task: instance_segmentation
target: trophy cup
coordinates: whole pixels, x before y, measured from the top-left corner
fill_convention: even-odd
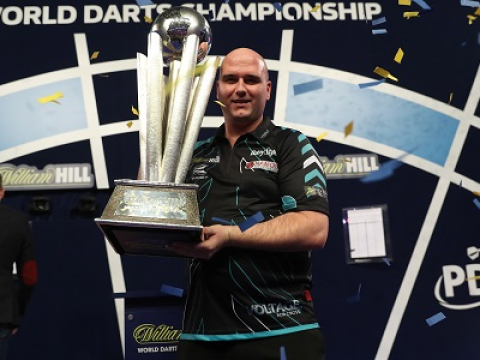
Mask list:
[[[179,256],[168,250],[168,245],[174,241],[199,242],[202,229],[200,222],[197,198],[198,185],[184,183],[219,63],[220,57],[207,58],[211,45],[211,29],[206,19],[193,9],[177,6],[166,10],[157,17],[148,36],[148,57],[137,52],[137,72],[139,117],[140,163],[139,180],[116,180],[114,190],[100,218],[94,220],[118,254],[137,254],[163,256]],[[168,76],[164,76],[164,67],[168,67]]]

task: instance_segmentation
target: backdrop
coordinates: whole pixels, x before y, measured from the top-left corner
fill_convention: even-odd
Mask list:
[[[213,1],[160,3],[125,1],[52,2],[4,0],[0,7],[0,40],[3,48],[0,75],[0,168],[7,190],[6,204],[27,212],[34,197],[49,197],[51,208],[48,213],[30,213],[39,268],[39,282],[21,330],[12,343],[11,359],[122,359],[124,343],[133,340],[130,333],[125,334],[125,322],[132,321],[129,305],[119,294],[148,291],[161,292],[162,286],[185,289],[184,260],[115,255],[92,220],[102,212],[117,179],[135,178],[138,167],[138,120],[131,108],[137,109],[136,52],[146,53],[150,21],[168,7],[182,4],[195,8],[209,20],[213,35],[211,55],[223,56],[235,47],[251,47],[266,57],[274,92],[265,112],[279,125],[295,128],[308,135],[327,167],[332,229],[325,249],[314,252],[314,282],[313,297],[320,324],[326,335],[328,359],[471,359],[476,357],[480,332],[480,294],[479,231],[480,203],[475,192],[480,192],[478,157],[480,150],[480,125],[478,105],[480,94],[479,1],[454,1],[280,2]],[[373,263],[348,264],[342,209],[386,204],[392,256]],[[213,93],[206,112],[200,139],[206,137],[223,121]],[[97,210],[85,216],[76,206],[87,197],[95,199]],[[155,326],[173,326],[177,318],[155,318]],[[162,355],[140,352],[142,344],[137,341],[137,355],[141,358]],[[171,353],[173,349],[157,344],[158,352]]]

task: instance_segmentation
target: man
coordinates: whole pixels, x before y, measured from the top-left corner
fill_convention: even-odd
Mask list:
[[[16,264],[17,274],[21,282],[22,293],[29,294],[36,282],[36,265],[30,235],[29,225],[25,216],[21,213],[0,204],[0,360],[6,359],[9,341],[11,337],[18,329],[20,317],[22,311],[17,287],[12,274],[14,262]],[[5,194],[5,190],[3,186],[2,176],[0,173],[0,202]],[[26,302],[27,299],[22,299]]]
[[[272,91],[265,60],[251,49],[241,48],[231,52],[224,58],[216,86],[217,98],[223,105],[224,123],[213,138],[197,143],[187,181],[199,184],[199,209],[204,228],[201,242],[196,244],[176,242],[170,248],[182,255],[194,258],[190,269],[191,281],[179,350],[180,359],[262,359],[279,359],[282,346],[289,360],[303,360],[324,359],[323,338],[313,310],[312,299],[309,290],[311,286],[311,250],[324,247],[328,233],[328,204],[324,173],[317,154],[306,137],[300,132],[275,126],[263,113]]]

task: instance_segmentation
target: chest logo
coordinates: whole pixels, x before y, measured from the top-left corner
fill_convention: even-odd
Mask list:
[[[250,170],[254,172],[257,168],[258,169],[274,173],[278,173],[278,165],[276,162],[270,161],[248,161],[244,158],[242,158],[240,162],[240,173],[243,173],[243,169]]]

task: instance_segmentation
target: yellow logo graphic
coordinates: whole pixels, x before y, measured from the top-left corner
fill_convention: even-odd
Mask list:
[[[163,343],[174,342],[179,340],[181,334],[181,330],[174,329],[173,326],[162,324],[157,326],[153,324],[141,324],[135,328],[133,332],[133,336],[135,340],[138,344],[159,343]]]

